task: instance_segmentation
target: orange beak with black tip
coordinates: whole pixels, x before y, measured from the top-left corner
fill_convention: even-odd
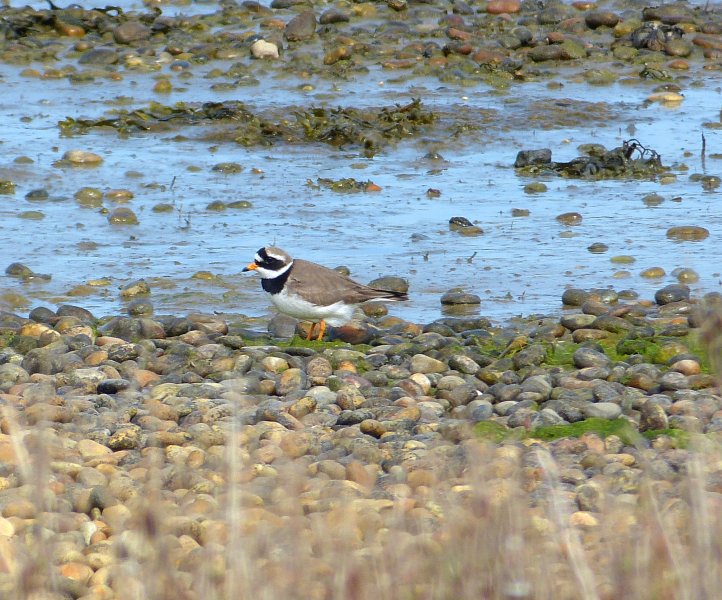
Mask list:
[[[255,263],[250,263],[241,271],[245,272],[248,271],[257,270],[258,268],[257,264]]]

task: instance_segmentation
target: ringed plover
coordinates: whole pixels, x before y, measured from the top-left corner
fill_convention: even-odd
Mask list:
[[[307,338],[311,339],[315,324],[319,322],[320,330],[316,340],[321,340],[325,332],[327,323],[333,326],[339,326],[351,321],[357,305],[370,300],[381,300],[392,301],[409,299],[406,293],[380,290],[358,283],[336,271],[312,262],[300,259],[294,259],[284,251],[274,246],[268,246],[258,250],[252,263],[246,266],[242,271],[255,271],[260,274],[262,287],[271,297],[271,301],[279,311],[295,318],[313,322]]]

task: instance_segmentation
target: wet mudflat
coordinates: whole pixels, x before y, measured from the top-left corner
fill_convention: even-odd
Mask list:
[[[481,313],[499,319],[524,312],[556,310],[564,286],[630,288],[649,298],[659,286],[676,281],[677,269],[691,269],[699,276],[686,281],[699,293],[718,289],[716,189],[691,176],[718,174],[719,70],[715,52],[690,43],[685,59],[645,48],[623,61],[612,47],[620,26],[591,29],[583,22],[588,11],[557,5],[563,16],[542,25],[535,14],[491,15],[474,6],[470,15],[453,14],[447,6],[421,5],[398,11],[366,4],[348,11],[350,21],[316,26],[318,32],[295,42],[284,38],[284,25],[302,9],[276,8],[259,17],[254,4],[224,10],[211,4],[162,7],[162,16],[137,6],[83,37],[62,36],[59,22],[78,23],[79,15],[56,10],[56,26],[36,25],[35,48],[20,59],[9,31],[3,68],[4,164],[1,176],[14,184],[14,193],[3,196],[2,253],[8,264],[17,261],[52,279],[2,280],[7,308],[76,301],[101,315],[124,310],[117,290],[133,279],[148,279],[157,313],[211,310],[259,316],[269,311],[255,280],[240,277],[240,270],[258,247],[273,242],[292,253],[330,266],[345,265],[363,282],[387,273],[409,277],[413,299],[402,316],[422,323],[440,316],[439,294],[457,286],[482,296]],[[137,110],[139,125],[155,108],[238,102],[263,123],[300,122],[303,111],[344,109],[376,111],[407,105],[416,98],[434,121],[370,147],[350,140],[285,140],[282,133],[249,142],[225,122],[169,118],[143,127],[113,127],[113,120]],[[568,179],[548,173],[533,177],[514,172],[513,163],[519,149],[550,148],[556,161],[579,157],[581,144],[601,144],[610,150],[632,137],[658,152],[669,171],[668,179]],[[491,31],[512,35],[516,22],[529,23],[531,52],[556,31],[582,48],[579,59],[534,62],[519,49],[506,51]],[[460,55],[457,29],[508,57],[491,60]],[[320,179],[373,181],[380,191],[348,193],[319,185]],[[668,227],[701,225],[711,232],[707,239],[679,242],[665,236]],[[280,59],[254,60],[248,46],[261,37],[282,47]],[[99,166],[73,166],[60,160],[70,150],[93,152],[104,160]],[[124,23],[143,23],[153,34],[126,41],[111,33]],[[484,231],[470,237],[448,230],[449,218],[463,215]],[[365,43],[365,49],[331,65],[320,64],[326,51]],[[119,207],[132,209],[138,224],[111,224],[109,214]],[[698,31],[716,16],[682,4],[681,14],[695,16]],[[99,48],[116,53],[108,65],[80,59]],[[74,196],[85,186],[101,191],[101,200],[84,204]],[[643,26],[639,10],[621,7],[619,12]],[[557,215],[577,212],[582,219],[568,227]],[[529,183],[544,183],[545,191],[524,189]],[[660,268],[651,279],[641,274],[653,266]],[[595,254],[587,248],[597,243],[608,248]],[[400,39],[389,40],[395,22]],[[373,142],[376,131],[360,129]],[[75,127],[81,121],[101,126]]]

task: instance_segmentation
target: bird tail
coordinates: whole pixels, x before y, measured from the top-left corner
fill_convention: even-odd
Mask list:
[[[409,300],[407,292],[384,290],[379,290],[375,289],[374,291],[378,292],[380,294],[374,298],[374,300],[395,301],[405,301]]]

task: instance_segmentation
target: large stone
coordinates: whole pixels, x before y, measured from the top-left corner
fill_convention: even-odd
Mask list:
[[[597,403],[590,403],[582,408],[583,412],[587,418],[597,418],[613,420],[621,416],[622,410],[620,406],[614,403],[608,402],[601,402]]]
[[[50,345],[32,350],[26,354],[21,364],[22,368],[29,374],[39,373],[48,375],[61,372],[65,364],[63,358],[68,348],[63,342],[55,342]]]
[[[395,276],[384,276],[379,278],[375,279],[368,283],[368,286],[380,290],[401,293],[407,293],[409,289],[409,283],[407,279]]]
[[[120,44],[130,44],[134,42],[148,40],[152,34],[152,30],[148,27],[137,21],[128,21],[116,27],[113,31],[113,36],[116,42]]]
[[[250,50],[253,57],[259,59],[279,59],[279,50],[277,45],[271,42],[264,40],[257,40],[251,45]]]
[[[98,48],[94,48],[84,53],[79,60],[79,64],[106,65],[116,64],[119,59],[119,54],[111,48],[107,47],[100,47]]]
[[[639,427],[640,431],[667,429],[669,427],[668,418],[664,408],[657,402],[655,402],[650,398],[642,405],[640,413],[640,422]]]
[[[409,367],[412,373],[442,373],[448,370],[448,366],[441,361],[422,354],[417,354],[412,357],[410,367]]]
[[[296,16],[287,23],[285,30],[285,36],[290,41],[302,41],[311,38],[315,33],[317,23],[316,18],[314,13],[310,11],[304,11]]]
[[[659,290],[655,293],[655,300],[658,305],[666,305],[674,302],[687,301],[690,297],[690,288],[683,284],[671,284]]]
[[[443,294],[440,299],[441,305],[479,305],[481,302],[481,297],[475,294],[462,291],[450,290]]]
[[[279,396],[284,396],[292,392],[305,389],[308,387],[308,379],[305,373],[301,369],[295,368],[290,368],[281,373],[277,383],[277,392]]]
[[[582,347],[575,351],[573,355],[573,362],[575,367],[579,369],[590,367],[606,367],[611,364],[611,360],[602,352],[586,347]]]

